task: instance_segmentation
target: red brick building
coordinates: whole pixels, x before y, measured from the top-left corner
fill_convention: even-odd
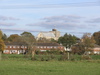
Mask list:
[[[4,51],[2,52],[5,54],[19,54],[24,53],[27,49],[27,45],[24,45],[20,43],[5,43],[6,46]]]
[[[27,45],[18,43],[5,43],[6,45],[5,50],[2,52],[5,54],[18,54],[25,53],[27,50]],[[57,43],[36,43],[36,46],[37,50],[44,51],[54,49],[62,51],[64,50],[64,46],[61,45]]]
[[[100,46],[99,45],[95,45],[93,49],[92,50],[94,54],[100,54]]]

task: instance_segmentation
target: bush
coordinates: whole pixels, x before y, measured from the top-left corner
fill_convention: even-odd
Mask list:
[[[81,59],[84,60],[90,60],[92,58],[88,55],[82,55]]]

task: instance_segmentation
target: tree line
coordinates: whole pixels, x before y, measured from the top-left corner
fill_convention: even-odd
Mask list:
[[[34,53],[36,49],[35,47],[35,43],[40,42],[55,42],[61,44],[67,48],[68,48],[72,47],[72,51],[75,55],[76,53],[79,54],[83,54],[90,50],[90,48],[94,47],[94,44],[100,45],[100,31],[98,32],[94,32],[93,35],[89,34],[90,33],[85,33],[82,38],[79,38],[74,35],[68,34],[66,33],[57,40],[51,39],[52,40],[48,40],[45,38],[41,38],[43,39],[36,40],[35,36],[31,33],[29,32],[24,32],[19,35],[17,34],[11,34],[8,38],[6,34],[5,34],[0,30],[0,51],[3,51],[5,47],[5,42],[13,43],[14,42],[22,43],[27,44],[29,52],[33,55],[31,56],[34,56]],[[34,45],[34,49],[33,47]]]

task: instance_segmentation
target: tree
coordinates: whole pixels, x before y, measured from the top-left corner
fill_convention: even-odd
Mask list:
[[[1,38],[0,41],[0,51],[3,51],[5,49],[5,45],[3,40]]]
[[[27,49],[29,54],[31,54],[32,58],[33,59],[34,59],[35,49],[36,51],[36,47],[35,43],[36,45],[36,40],[34,36],[29,32],[23,32],[21,35],[22,40],[27,44],[28,48],[29,49]]]
[[[7,42],[5,41],[7,41],[7,36],[8,35],[4,34],[2,36],[3,41]]]
[[[4,41],[2,39],[2,31],[0,29],[0,59],[1,61],[1,56],[3,49],[4,51],[5,46]]]
[[[68,34],[66,32],[66,34],[58,39],[58,43],[60,43],[68,49],[70,50],[72,46],[72,45],[76,44],[77,39],[78,38],[70,34]],[[69,56],[69,50],[67,54],[68,54],[68,61],[70,59]]]
[[[93,48],[95,43],[94,37],[90,35],[92,34],[88,33],[85,33],[82,38],[82,44],[83,44],[85,48],[85,52],[88,53],[86,52],[91,51],[91,48]]]
[[[51,41],[47,39],[43,37],[44,38],[40,38],[36,41],[39,42],[49,42]]]
[[[100,45],[100,31],[98,32],[93,33],[94,40],[96,41],[96,44]]]
[[[1,39],[3,35],[1,29],[0,32],[0,39]]]
[[[9,36],[7,40],[10,42],[16,42],[16,38],[17,40],[20,36],[17,34],[13,34]]]
[[[58,39],[58,43],[64,44],[62,45],[68,48],[69,48],[74,44],[76,43],[76,39],[78,39],[76,37],[71,35],[72,34],[67,34],[66,32],[66,34]]]
[[[81,55],[85,53],[85,48],[83,44],[81,43],[77,43],[79,44],[73,45],[72,50],[73,55],[74,54],[78,54]]]
[[[77,44],[72,47],[72,51],[75,55],[76,53],[79,54],[83,54],[88,55],[90,53],[87,53],[93,51],[91,49],[94,47],[95,41],[93,37],[93,35],[92,37],[90,33],[85,33],[82,38],[80,43]]]
[[[40,38],[36,41],[38,42],[42,42],[42,43],[46,42],[47,44],[47,42],[52,43],[53,42],[57,42],[57,40],[52,39],[54,38],[48,39],[44,38]]]

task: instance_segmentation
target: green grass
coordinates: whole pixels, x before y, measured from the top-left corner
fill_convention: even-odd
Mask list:
[[[0,75],[86,75],[84,74],[89,75],[100,75],[100,55],[94,55],[90,56],[94,59],[90,60],[80,60],[81,56],[79,55],[74,55],[74,58],[77,60],[71,61],[61,61],[57,60],[60,56],[61,55],[57,55],[53,56],[56,58],[55,59],[47,61],[41,61],[40,57],[41,59],[41,57],[46,59],[50,56],[40,55],[35,55],[35,56],[38,60],[33,61],[29,59],[32,59],[28,57],[28,58],[23,55],[10,54],[6,55],[8,54],[3,54],[2,56],[2,60],[0,62]]]
[[[0,61],[0,75],[100,75],[100,62],[95,62],[81,61],[77,61],[73,62],[69,61],[35,61],[27,60],[29,61],[24,60],[20,61],[22,60],[18,61],[20,60],[4,60]]]
[[[35,55],[34,60],[37,61],[47,61],[45,60],[49,61],[54,60],[58,61],[56,60],[60,61],[67,60],[67,56],[69,55],[65,54],[67,55],[59,55],[61,54],[57,55],[52,54],[50,55],[51,54],[44,55],[38,54],[40,55]],[[2,54],[2,59],[5,60],[31,60],[31,56],[29,54],[28,56],[20,54],[21,55],[15,54]],[[82,55],[70,55],[70,60],[75,61],[79,61],[84,60],[82,57]],[[89,60],[100,60],[100,55],[90,55],[90,57],[91,59]],[[87,60],[86,58],[85,60]]]

